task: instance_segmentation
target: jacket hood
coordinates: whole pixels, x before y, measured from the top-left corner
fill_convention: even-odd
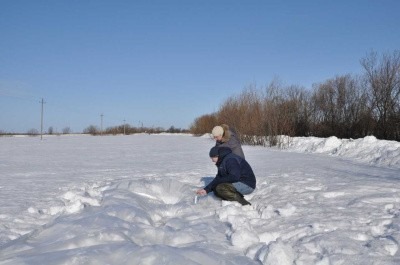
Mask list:
[[[229,154],[233,152],[232,151],[229,147],[218,147],[218,151],[219,157],[224,157]]]
[[[223,136],[220,142],[223,143],[228,142],[230,140],[231,136],[231,131],[228,125],[224,124],[222,124],[221,127],[223,128],[224,132]]]
[[[228,154],[232,153],[232,150],[230,148],[226,147],[218,147],[218,160],[216,164],[217,165],[219,165],[222,161]]]

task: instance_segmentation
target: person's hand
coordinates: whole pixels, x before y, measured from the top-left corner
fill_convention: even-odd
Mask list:
[[[203,196],[207,194],[206,190],[204,189],[200,189],[196,191],[196,194]]]

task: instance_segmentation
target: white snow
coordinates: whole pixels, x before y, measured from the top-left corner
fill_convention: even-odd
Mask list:
[[[41,141],[35,137],[0,137],[0,264],[200,264],[336,265],[353,264],[400,264],[400,142],[378,140],[372,136],[359,139],[350,139],[302,137],[289,140],[285,150],[270,148],[244,146],[244,152],[257,177],[257,190],[246,197],[253,205],[244,207],[235,202],[221,201],[212,194],[195,199],[195,190],[207,183],[216,173],[215,166],[208,157],[208,152],[214,143],[209,137],[191,137],[187,135],[142,135],[93,137],[87,136],[62,136],[46,137]]]

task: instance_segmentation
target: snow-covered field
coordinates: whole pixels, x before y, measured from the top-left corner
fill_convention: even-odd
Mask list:
[[[294,138],[287,150],[244,146],[245,155],[255,172],[258,181],[256,191],[246,197],[253,205],[242,206],[235,202],[222,202],[211,194],[194,202],[196,189],[203,186],[216,172],[215,166],[208,157],[208,152],[214,143],[208,138],[183,135],[133,135],[100,137],[82,136],[45,137],[43,141],[29,137],[0,137],[0,264],[182,264],[186,265],[195,264],[260,264],[279,265],[400,264],[400,142],[379,141],[372,137],[354,140],[340,140],[334,137],[326,139],[314,138]]]

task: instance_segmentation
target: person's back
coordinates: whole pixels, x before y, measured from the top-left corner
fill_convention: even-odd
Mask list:
[[[256,181],[254,173],[251,167],[247,161],[243,158],[237,155],[232,152],[227,154],[222,160],[220,165],[218,167],[218,173],[223,173],[219,171],[224,170],[224,173],[229,172],[229,174],[240,176],[237,182],[243,183],[252,188],[255,189],[256,185]],[[226,147],[219,147],[221,152],[228,152]],[[237,169],[237,163],[240,166]]]
[[[233,153],[243,158],[245,158],[244,152],[243,152],[240,141],[235,130],[233,128],[229,128],[229,126],[225,124],[224,124],[220,126],[215,126],[212,131],[213,136],[216,141],[216,146],[221,147],[227,147],[231,149]]]

